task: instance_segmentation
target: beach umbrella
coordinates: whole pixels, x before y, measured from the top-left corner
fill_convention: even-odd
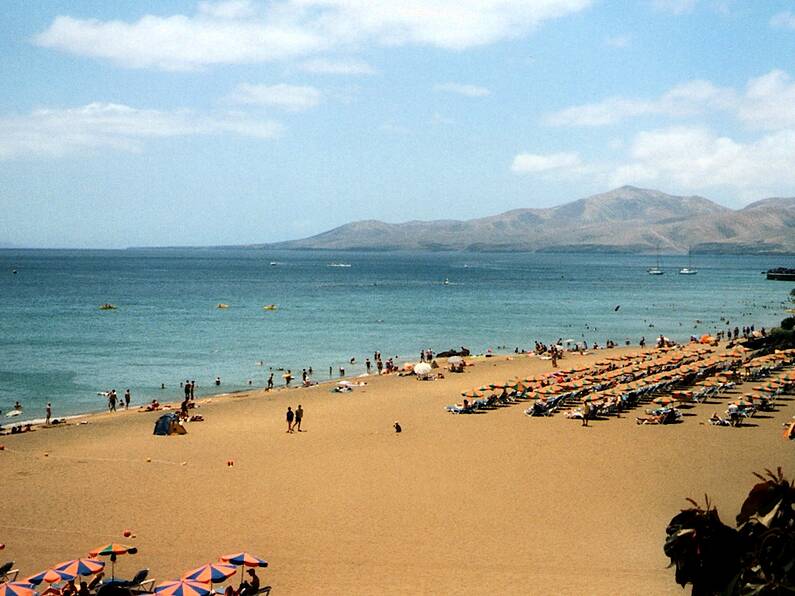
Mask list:
[[[38,585],[44,582],[51,584],[66,581],[71,581],[77,578],[76,574],[72,574],[67,572],[54,569],[51,568],[29,577],[25,579],[25,583],[36,585]]]
[[[476,399],[484,397],[484,395],[481,391],[475,390],[469,390],[471,391],[466,391],[461,393],[462,396],[466,398],[472,399]]]
[[[154,592],[160,596],[207,596],[210,592],[209,584],[191,580],[173,580],[160,583],[154,588]]]
[[[269,565],[265,560],[246,552],[233,553],[235,554],[225,555],[220,557],[221,561],[227,562],[236,566],[240,566],[241,570],[241,579],[243,575],[243,567],[261,567],[265,568]]]
[[[448,364],[459,364],[463,362],[463,358],[459,356],[452,356],[447,359]]]
[[[105,566],[105,562],[95,559],[80,558],[60,563],[53,568],[58,571],[63,571],[78,576],[85,576],[95,574],[103,570]]]
[[[135,554],[138,552],[136,547],[117,543],[109,543],[92,550],[88,553],[90,557],[105,556],[109,556],[112,564],[111,579],[115,578],[115,562],[118,555],[123,554]]]
[[[431,364],[423,362],[418,364],[413,367],[413,371],[415,375],[419,376],[426,375],[430,373],[432,369]]]
[[[203,565],[181,576],[183,580],[191,580],[206,583],[220,583],[230,576],[234,575],[237,570],[237,566],[227,563],[213,563]]]
[[[740,408],[745,408],[753,406],[752,402],[746,399],[741,399],[731,403],[730,405],[734,405]]]
[[[34,596],[37,594],[34,589],[34,585],[26,582],[8,582],[0,584],[0,596]]]
[[[676,402],[677,400],[670,396],[662,396],[654,399],[653,402],[659,405],[669,405]]]
[[[221,561],[230,563],[237,566],[256,567],[268,567],[268,562],[247,552],[240,552],[220,557]]]

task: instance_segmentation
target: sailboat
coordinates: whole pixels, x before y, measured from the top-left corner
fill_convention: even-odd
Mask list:
[[[657,248],[656,265],[648,269],[647,272],[650,275],[663,275],[664,271],[660,268],[659,245]]]
[[[684,267],[679,270],[679,274],[684,275],[694,275],[698,273],[698,270],[693,268],[691,260],[692,260],[691,250],[689,247],[688,256],[688,266]]]

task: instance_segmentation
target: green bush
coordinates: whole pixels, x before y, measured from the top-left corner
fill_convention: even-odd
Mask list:
[[[664,551],[676,568],[676,582],[683,586],[692,584],[692,596],[718,594],[733,595],[774,595],[795,594],[795,487],[783,477],[782,471],[779,467],[776,474],[768,470],[766,476],[754,474],[761,481],[751,489],[736,518],[736,529],[724,524],[706,497],[704,510],[692,499],[687,500],[694,506],[675,515],[667,527]]]
[[[780,322],[780,327],[785,330],[792,330],[795,325],[795,317],[788,317],[784,319]]]

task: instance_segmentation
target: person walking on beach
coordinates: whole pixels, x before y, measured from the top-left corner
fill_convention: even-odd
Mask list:
[[[189,400],[190,399],[191,389],[191,382],[188,380],[186,380],[184,386],[184,394],[185,400]]]
[[[299,404],[295,412],[295,423],[294,427],[298,432],[302,432],[301,425],[304,411],[303,410],[301,404]]]
[[[267,390],[269,391],[273,389],[274,385],[274,383],[273,379],[274,375],[273,372],[271,372],[267,381]]]
[[[52,413],[52,409],[51,402],[48,402],[46,408],[45,413],[46,411],[45,424],[49,426],[51,419]]]
[[[286,419],[288,427],[287,431],[285,432],[289,433],[292,433],[293,431],[294,412],[293,412],[291,407],[289,406],[288,406],[286,414]]]
[[[116,411],[116,405],[117,399],[115,389],[113,389],[109,392],[108,399],[108,403],[109,411],[114,412]]]
[[[124,395],[125,409],[129,409],[129,405],[131,400],[131,395],[130,390],[131,389],[127,388]]]
[[[308,370],[304,369],[302,371],[302,382],[305,387],[307,385],[308,375],[307,371]]]
[[[191,380],[190,385],[190,398],[192,402],[194,399],[194,394],[196,385],[196,381],[195,380]]]

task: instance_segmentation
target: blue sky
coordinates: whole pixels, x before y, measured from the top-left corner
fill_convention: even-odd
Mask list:
[[[401,0],[238,0],[189,2],[5,1],[0,31],[0,243],[47,247],[121,247],[133,245],[211,245],[268,242],[306,236],[352,220],[468,219],[522,207],[548,207],[629,183],[677,194],[698,194],[735,208],[767,196],[795,196],[795,3],[782,1],[700,0]]]

